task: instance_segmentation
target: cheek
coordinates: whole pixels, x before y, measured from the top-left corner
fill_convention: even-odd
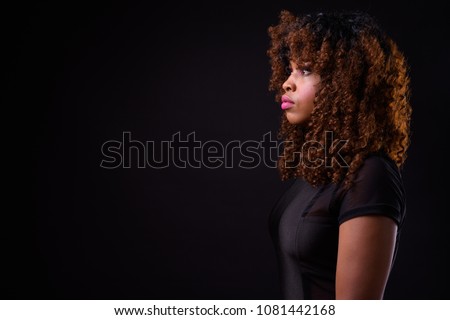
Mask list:
[[[299,100],[300,100],[305,104],[313,104],[313,103],[315,96],[315,88],[312,86],[307,86],[309,87],[304,87],[302,91],[299,95]]]

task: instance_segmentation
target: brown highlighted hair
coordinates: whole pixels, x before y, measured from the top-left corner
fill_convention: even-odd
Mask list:
[[[277,138],[284,141],[284,149],[277,163],[282,180],[301,176],[313,186],[322,185],[331,182],[344,182],[346,187],[350,186],[358,169],[369,154],[382,152],[394,160],[398,167],[402,166],[406,158],[406,152],[410,142],[410,122],[411,112],[408,67],[405,57],[393,40],[382,31],[373,17],[366,13],[358,11],[349,11],[308,14],[296,16],[284,9],[280,15],[278,24],[268,28],[271,43],[267,53],[269,57],[272,72],[268,89],[274,92],[277,102],[283,93],[282,85],[289,75],[288,71],[290,60],[299,65],[308,64],[311,71],[319,74],[321,78],[314,102],[314,108],[307,123],[301,124],[290,124],[283,112]],[[348,141],[341,149],[327,152],[320,148],[309,150],[309,156],[321,160],[337,151],[349,166],[343,166],[337,161],[331,161],[331,165],[309,166],[302,159],[301,149],[305,142],[315,141],[325,146],[326,131],[332,131],[334,143],[340,140]]]

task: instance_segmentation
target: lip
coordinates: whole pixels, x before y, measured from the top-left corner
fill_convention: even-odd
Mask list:
[[[292,107],[293,107],[294,103],[295,102],[290,99],[290,98],[286,96],[282,96],[281,102],[282,100],[281,108],[284,110],[288,109]]]

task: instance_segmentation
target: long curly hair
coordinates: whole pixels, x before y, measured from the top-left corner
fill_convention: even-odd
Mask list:
[[[323,185],[331,182],[338,183],[344,182],[346,189],[351,186],[357,171],[367,156],[372,153],[383,153],[395,161],[398,167],[402,166],[407,156],[406,152],[410,142],[410,120],[411,116],[409,67],[404,56],[394,41],[382,31],[373,17],[362,11],[348,11],[307,14],[296,16],[284,9],[280,14],[278,24],[268,28],[271,44],[267,52],[269,57],[272,72],[269,85],[269,90],[276,93],[275,99],[279,101],[283,92],[282,85],[289,76],[289,65],[291,60],[298,65],[308,64],[311,71],[320,75],[320,81],[314,100],[314,108],[307,123],[299,124],[290,124],[283,112],[277,138],[285,141],[283,151],[278,160],[277,165],[282,180],[301,176],[313,186]],[[331,159],[339,154],[346,165],[338,161],[326,162],[330,165],[311,166],[302,160],[302,146],[309,141],[315,141],[323,146],[331,143],[325,141],[327,130],[333,133],[333,142],[336,146],[339,140],[347,141],[340,150],[320,148],[310,148],[307,156],[319,159]]]

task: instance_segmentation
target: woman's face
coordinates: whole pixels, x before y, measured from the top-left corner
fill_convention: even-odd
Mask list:
[[[290,63],[291,69],[291,73],[287,80],[283,83],[282,87],[285,93],[282,97],[282,102],[281,106],[283,110],[285,110],[288,121],[292,124],[301,124],[306,122],[310,117],[310,115],[314,107],[314,101],[317,85],[320,81],[320,75],[313,73],[306,67],[301,67],[292,62]]]

